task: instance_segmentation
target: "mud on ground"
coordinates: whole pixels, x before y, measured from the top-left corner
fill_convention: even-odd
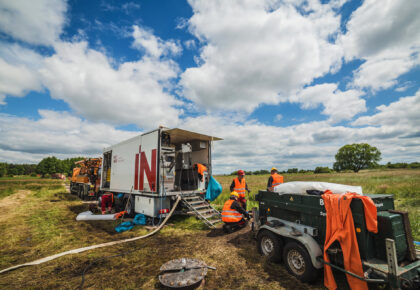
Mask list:
[[[0,275],[0,288],[12,289],[19,288],[46,288],[75,289],[80,285],[82,272],[91,262],[104,257],[135,250],[124,255],[95,262],[86,274],[84,287],[91,289],[132,289],[136,288],[149,289],[163,289],[158,279],[160,265],[172,259],[186,257],[201,259],[218,270],[209,270],[202,289],[323,289],[322,278],[312,285],[302,283],[290,275],[282,264],[269,263],[258,254],[255,241],[249,227],[228,235],[224,234],[220,224],[217,229],[209,230],[193,217],[177,217],[170,219],[170,224],[157,234],[147,239],[116,246],[94,250],[75,255],[70,255],[39,265],[22,268]],[[119,222],[76,222],[75,218],[78,213],[88,210],[88,204],[84,204],[77,198],[61,190],[20,191],[0,201],[4,210],[0,217],[2,223],[0,227],[0,268],[4,269],[14,265],[31,261],[67,250],[109,241],[117,240],[146,234],[149,231],[139,226],[131,231],[120,234],[115,232],[114,227]]]

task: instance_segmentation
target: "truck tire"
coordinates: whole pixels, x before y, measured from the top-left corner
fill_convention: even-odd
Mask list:
[[[82,199],[82,191],[83,189],[81,184],[77,184],[77,197],[78,195],[79,199]]]
[[[280,262],[282,258],[281,254],[282,252],[283,243],[282,241],[278,236],[271,232],[267,230],[264,230],[258,234],[257,241],[258,250],[262,255],[267,257],[269,261],[274,262]]]
[[[285,245],[283,252],[283,259],[286,266],[288,272],[303,282],[314,282],[319,277],[320,271],[313,267],[309,254],[305,248],[299,244],[295,242],[290,242]]]
[[[123,200],[124,210],[125,208],[127,212],[126,216],[130,218],[133,218],[135,216],[134,207],[134,202],[132,198],[124,198]],[[128,205],[127,203],[128,201]]]

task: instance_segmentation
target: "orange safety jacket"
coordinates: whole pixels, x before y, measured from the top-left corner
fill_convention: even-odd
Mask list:
[[[242,178],[241,183],[238,178],[235,178],[234,181],[235,182],[234,191],[238,193],[240,198],[245,198],[246,183],[245,178]]]
[[[231,208],[232,203],[236,200],[234,200],[230,199],[225,202],[221,215],[222,215],[222,221],[225,222],[238,222],[243,219],[243,215],[236,210]]]
[[[330,262],[327,252],[328,248],[337,240],[340,244],[344,260],[344,268],[348,271],[358,275],[364,278],[364,274],[355,231],[353,218],[350,205],[353,198],[360,199],[363,203],[367,230],[374,233],[378,233],[377,226],[377,210],[375,205],[369,197],[348,192],[344,194],[334,194],[327,189],[322,196],[326,210],[326,234],[324,246],[324,261]],[[324,285],[329,289],[338,289],[330,266],[324,264]],[[351,289],[358,289],[368,290],[367,283],[353,276],[346,274]]]
[[[283,183],[283,176],[280,175],[276,173],[272,174],[271,176],[273,179],[272,185],[270,189],[273,190],[275,186],[279,185]]]
[[[197,165],[197,169],[199,174],[201,174],[202,176],[205,174],[203,173],[207,171],[207,167],[199,163],[195,164]]]

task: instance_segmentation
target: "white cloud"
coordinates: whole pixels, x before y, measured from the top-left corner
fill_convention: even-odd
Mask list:
[[[379,124],[386,125],[396,128],[403,129],[411,127],[411,130],[406,132],[408,135],[412,129],[420,131],[420,89],[415,96],[403,97],[387,106],[385,105],[381,105],[376,108],[379,112],[371,116],[364,116],[359,118],[353,122],[353,125],[359,126],[363,125],[367,125],[374,126]]]
[[[113,126],[99,123],[94,123],[78,118],[67,112],[60,112],[45,110],[40,110],[39,113],[41,117],[38,121],[4,114],[0,114],[0,130],[2,138],[0,138],[0,156],[3,160],[11,162],[28,162],[33,154],[33,162],[37,159],[39,160],[48,155],[67,156],[94,154],[99,155],[103,148],[134,136],[139,132],[129,132],[115,129]],[[17,154],[22,154],[20,161]]]
[[[37,70],[41,65],[43,59],[39,54],[15,44],[11,44],[0,42],[0,105],[5,104],[4,100],[7,96],[22,97],[32,90],[38,91],[42,88],[40,79]]]
[[[382,153],[383,162],[409,162],[420,161],[418,153],[420,149],[420,117],[418,113],[420,109],[420,90],[414,96],[404,97],[386,106],[379,106],[376,114],[360,117],[352,123],[355,127],[335,126],[327,121],[305,123],[286,127],[269,126],[253,121],[239,122],[235,120],[215,115],[186,118],[181,126],[188,129],[224,138],[223,141],[214,142],[214,150],[213,155],[216,173],[224,173],[231,172],[240,168],[249,170],[266,169],[275,166],[284,169],[295,167],[309,169],[319,166],[332,166],[335,154],[342,145],[366,142],[379,148]]]
[[[163,124],[171,126],[178,122],[178,116],[183,112],[174,107],[181,104],[176,98],[165,91],[171,88],[171,79],[176,77],[179,69],[176,63],[171,60],[158,60],[154,58],[144,57],[140,60],[135,62],[126,62],[116,66],[112,59],[107,58],[104,54],[93,49],[89,49],[86,42],[67,43],[61,42],[54,46],[56,53],[52,56],[45,59],[45,65],[41,72],[44,85],[48,88],[52,97],[66,101],[77,113],[91,120],[110,122],[117,124],[136,124],[142,128],[148,128]]]
[[[322,5],[317,1],[302,2],[299,8],[288,2],[258,1],[199,1],[190,1],[194,14],[188,21],[189,30],[204,44],[200,55],[201,63],[199,67],[187,69],[181,76],[181,83],[185,97],[191,100],[203,110],[224,109],[250,112],[262,103],[274,104],[284,100],[290,94],[307,84],[340,66],[341,48],[329,40],[339,31],[340,17],[336,15],[330,5]],[[307,15],[300,14],[299,9],[304,9]]]
[[[363,88],[369,88],[374,91],[391,87],[395,85],[398,77],[407,72],[420,63],[420,29],[420,19],[418,16],[420,13],[420,2],[416,0],[385,0],[381,1],[367,0],[352,14],[347,24],[347,28],[348,32],[340,38],[340,42],[343,46],[346,59],[349,60],[356,58],[367,60],[355,73],[353,86]]]
[[[67,7],[66,1],[62,0],[33,0],[29,1],[23,0],[0,0],[0,30],[16,39],[24,41],[33,44],[50,45],[58,39],[65,21],[65,14]]]
[[[184,44],[187,49],[191,49],[192,50],[196,48],[196,43],[194,39],[192,39],[184,41]]]
[[[357,114],[366,111],[365,100],[359,97],[363,95],[362,91],[352,90],[342,91],[338,89],[338,85],[333,83],[326,83],[305,88],[289,98],[290,102],[296,102],[301,103],[302,109],[312,109],[318,107],[321,103],[324,107],[323,114],[330,116],[330,119],[333,123],[350,119]]]
[[[274,119],[275,121],[279,121],[284,117],[280,114],[277,114]]]
[[[146,55],[153,57],[158,58],[162,56],[169,55],[173,54],[174,55],[180,54],[182,50],[181,46],[172,40],[164,41],[160,38],[156,36],[150,31],[136,25],[133,25],[133,39],[134,37],[133,47],[145,51]]]
[[[14,66],[6,62],[0,58],[0,105],[5,104],[4,100],[7,95],[12,95],[17,97],[21,97],[25,95],[28,91],[33,90],[39,90],[41,89],[39,81],[35,75],[23,65]]]

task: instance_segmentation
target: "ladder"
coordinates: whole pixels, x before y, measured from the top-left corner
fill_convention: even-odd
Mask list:
[[[204,199],[199,196],[195,195],[191,195],[189,196],[182,196],[182,201],[185,206],[189,209],[190,213],[193,213],[201,220],[210,228],[214,228],[217,223],[221,222],[221,213],[214,208]]]

